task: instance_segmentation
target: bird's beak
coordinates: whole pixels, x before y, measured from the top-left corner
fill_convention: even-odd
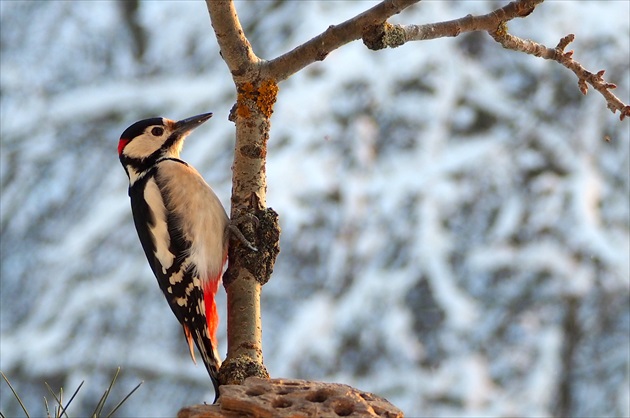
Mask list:
[[[206,113],[194,116],[175,122],[175,130],[180,134],[184,134],[189,132],[196,128],[207,120],[212,117],[213,113]]]

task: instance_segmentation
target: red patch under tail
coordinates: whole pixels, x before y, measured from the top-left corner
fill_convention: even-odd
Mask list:
[[[220,282],[220,278],[216,278],[216,279],[208,281],[204,287],[204,302],[209,335],[215,348],[218,346],[216,336],[219,320],[218,312],[215,300],[215,296]]]

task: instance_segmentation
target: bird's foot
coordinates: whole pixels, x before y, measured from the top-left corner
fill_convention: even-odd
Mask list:
[[[249,241],[248,241],[240,230],[236,224],[240,222],[235,222],[231,220],[228,226],[229,231],[244,245],[251,250],[256,252],[259,250]],[[256,224],[258,225],[259,221],[254,215],[249,215],[254,219]]]

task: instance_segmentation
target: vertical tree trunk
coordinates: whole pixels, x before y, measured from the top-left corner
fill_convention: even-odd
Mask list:
[[[275,211],[266,208],[266,154],[270,125],[269,119],[277,90],[274,82],[266,81],[256,87],[251,83],[245,83],[239,87],[237,102],[229,118],[236,123],[236,138],[233,167],[233,184],[231,204],[231,218],[248,240],[258,247],[255,253],[236,239],[231,240],[229,255],[230,264],[224,278],[228,301],[228,355],[220,374],[220,381],[224,384],[239,384],[249,376],[268,377],[268,373],[263,363],[262,348],[262,331],[260,309],[260,294],[262,285],[268,281],[279,249],[279,228]]]

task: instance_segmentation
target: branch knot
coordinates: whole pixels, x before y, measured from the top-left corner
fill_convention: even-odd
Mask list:
[[[362,39],[367,48],[373,50],[380,50],[388,47],[395,48],[404,44],[407,41],[405,29],[399,25],[393,25],[385,21],[383,24],[370,26],[365,29],[362,35]]]

